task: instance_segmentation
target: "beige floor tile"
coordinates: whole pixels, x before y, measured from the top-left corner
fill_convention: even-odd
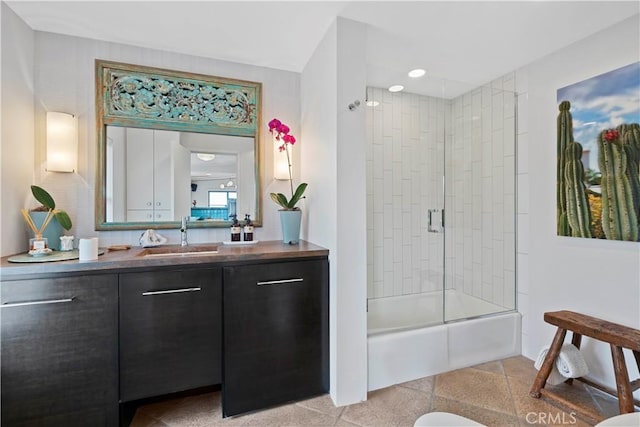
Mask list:
[[[360,427],[356,424],[354,424],[349,422],[342,419],[339,419],[335,425],[335,427]]]
[[[416,419],[429,411],[431,403],[430,398],[426,393],[404,387],[395,386],[370,392],[367,401],[347,406],[342,414],[341,419],[360,426],[384,427],[397,426],[413,426]]]
[[[130,427],[166,427],[168,425],[150,416],[145,414],[146,413],[137,412],[135,416],[130,425]]]
[[[501,361],[491,361],[493,362],[489,362],[473,366],[472,367],[472,368],[504,375],[504,370]]]
[[[309,409],[293,404],[286,405],[256,412],[246,416],[242,423],[243,426],[249,426],[272,427],[270,426],[287,427],[324,426],[331,427],[338,421],[338,417],[332,417],[314,410]]]
[[[472,368],[467,368],[438,375],[435,382],[434,395],[455,401],[460,401],[465,402],[474,406],[515,416],[515,409],[511,400],[509,387],[505,376]]]
[[[164,414],[169,413],[173,411],[183,402],[185,398],[175,398],[167,400],[138,407],[136,414],[143,413],[149,416],[157,419]]]
[[[240,426],[281,427],[332,426],[342,427],[367,426],[381,427],[404,426],[411,427],[417,418],[428,412],[443,411],[459,414],[488,426],[556,426],[588,427],[591,421],[545,399],[534,399],[529,396],[529,391],[537,372],[533,367],[533,361],[521,356],[511,358],[420,379],[369,393],[367,401],[343,408],[335,408],[329,394],[291,404],[224,419],[221,408],[221,392],[216,392],[168,400],[139,407],[131,427],[197,427]],[[575,380],[573,385],[547,386],[552,390],[576,402],[589,405],[607,417],[618,415],[618,401],[614,398]]]
[[[227,426],[238,426],[243,424],[246,420],[245,416],[234,417],[226,419],[222,417],[221,396],[221,392],[216,392],[183,398],[178,403],[170,412],[166,412],[157,417],[160,420],[171,427],[200,427],[219,426],[223,425]]]
[[[525,420],[528,425],[553,425],[557,424],[561,425],[565,422],[576,427],[582,427],[591,425],[585,420],[570,411],[566,411],[559,407],[552,405],[544,399],[537,399],[529,396],[530,384],[522,381],[514,377],[510,377],[509,382],[511,393],[518,417]]]
[[[333,402],[330,396],[328,394],[301,401],[296,404],[305,408],[315,410],[335,418],[339,417],[343,411],[345,407],[336,407]]]
[[[594,388],[588,388],[588,389],[595,403],[597,410],[606,417],[609,418],[619,414],[619,404],[618,399],[608,394]]]
[[[526,382],[533,383],[538,371],[534,367],[534,361],[531,360],[523,356],[517,356],[505,359],[502,362],[503,367],[506,375],[510,377],[515,377]]]
[[[520,422],[515,415],[511,415],[472,405],[459,401],[444,398],[439,396],[434,396],[432,412],[447,412],[459,415],[475,421],[489,427],[496,426],[504,427],[515,426],[519,426]]]
[[[434,376],[430,376],[399,384],[399,386],[405,387],[425,392],[431,395],[433,391],[434,384],[435,378]]]

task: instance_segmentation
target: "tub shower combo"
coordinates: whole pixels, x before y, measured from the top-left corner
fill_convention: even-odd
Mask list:
[[[447,93],[448,82],[441,80],[442,93],[437,96],[400,92],[394,94],[383,88],[371,87],[367,89],[367,139],[368,349],[369,391],[402,382],[520,353],[520,315],[516,312],[515,253],[515,174],[516,105],[515,82],[513,73],[478,88]]]

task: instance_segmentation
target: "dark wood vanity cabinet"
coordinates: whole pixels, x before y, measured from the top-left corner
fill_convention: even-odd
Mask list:
[[[137,257],[136,252],[127,256],[119,252],[105,253],[94,264],[69,262],[13,266],[3,259],[0,289],[1,426],[128,426],[138,405],[150,398],[221,384],[223,415],[231,416],[325,393],[329,387],[329,270],[326,250],[306,242],[293,246],[274,240],[251,247],[220,247],[218,256],[179,258],[173,263],[167,259]]]
[[[118,372],[117,357],[118,311],[117,274],[73,276],[60,278],[2,281],[0,291],[1,308],[0,312],[1,334],[0,364],[1,376],[1,422],[3,426],[27,425],[50,426],[113,426],[118,424]]]
[[[189,270],[171,270],[125,273],[120,274],[120,401],[125,402],[146,397],[155,396],[221,383],[222,333],[222,268],[200,268]]]
[[[229,416],[328,392],[328,271],[328,262],[326,258],[319,259],[224,267],[224,361],[223,406],[224,415]]]

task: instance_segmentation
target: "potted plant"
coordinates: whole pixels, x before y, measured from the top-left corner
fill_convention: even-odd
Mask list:
[[[291,244],[297,244],[299,240],[301,217],[301,211],[296,205],[302,197],[307,187],[307,183],[300,183],[294,192],[293,186],[291,158],[290,153],[290,148],[295,144],[296,140],[294,136],[290,134],[290,128],[279,120],[275,118],[269,122],[269,132],[273,135],[274,143],[279,144],[279,152],[285,152],[287,157],[288,169],[291,192],[291,196],[289,199],[282,193],[270,193],[271,199],[277,204],[282,207],[280,214],[283,237],[283,242]]]
[[[59,238],[62,233],[61,229],[70,230],[72,226],[72,222],[68,214],[64,211],[56,208],[55,202],[51,195],[45,190],[39,186],[31,185],[31,191],[34,197],[42,206],[34,209],[29,212],[23,208],[21,212],[27,224],[33,233],[36,241],[44,241],[43,236],[46,237],[50,247],[59,248]],[[48,236],[44,236],[45,232],[50,226],[50,232]],[[57,227],[51,225],[57,223]],[[30,250],[35,249],[30,246]]]

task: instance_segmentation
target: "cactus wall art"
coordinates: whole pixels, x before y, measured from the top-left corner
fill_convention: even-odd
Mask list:
[[[564,236],[640,242],[640,61],[565,87],[558,90],[557,135],[557,235]]]

